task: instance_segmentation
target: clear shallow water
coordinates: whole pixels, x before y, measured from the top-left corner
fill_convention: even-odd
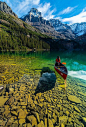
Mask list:
[[[1,52],[0,55],[0,65],[5,66],[5,68],[11,68],[7,71],[13,72],[15,76],[16,71],[15,71],[17,66],[18,71],[23,71],[21,72],[19,77],[24,76],[22,75],[27,73],[27,74],[31,71],[35,70],[39,70],[43,68],[44,67],[49,67],[53,72],[54,70],[54,66],[56,57],[59,55],[61,59],[61,62],[66,62],[66,63],[65,67],[66,66],[68,70],[68,75],[73,76],[71,77],[75,77],[77,78],[86,80],[86,53],[84,52],[63,52],[65,51],[57,52],[44,51],[41,51],[37,52]],[[12,67],[13,65],[14,67],[14,68]],[[14,70],[11,70],[12,69]]]
[[[21,122],[18,116],[20,113],[24,111],[29,113],[29,116],[32,116],[31,111],[35,109],[36,113],[38,113],[39,118],[43,120],[44,123],[45,121],[45,117],[49,116],[51,122],[50,123],[53,121],[53,125],[61,127],[61,125],[60,120],[64,121],[65,117],[67,122],[65,124],[69,126],[74,126],[74,127],[78,126],[83,127],[82,123],[81,118],[82,117],[86,118],[86,81],[81,79],[80,76],[84,77],[86,73],[86,66],[85,53],[81,53],[77,52],[76,53],[72,52],[25,52],[10,52],[6,53],[4,52],[0,54],[0,85],[3,84],[3,85],[7,84],[8,86],[10,83],[10,88],[14,88],[13,97],[10,92],[3,93],[3,96],[0,96],[1,101],[4,105],[3,99],[4,100],[4,102],[7,97],[9,98],[8,103],[2,107],[1,112],[2,110],[2,120],[0,124],[6,121],[3,120],[6,119],[9,123],[8,118],[17,120],[17,121],[18,126],[20,122]],[[49,67],[54,72],[54,68],[55,60],[58,55],[61,57],[61,62],[66,62],[66,66],[68,70],[69,75],[72,75],[67,77],[67,87],[65,92],[64,89],[64,85],[62,81],[59,77],[57,79],[55,83],[55,87],[54,87],[42,92],[40,90],[35,96],[34,94],[36,91],[39,82],[41,69],[44,67]],[[15,105],[18,106],[18,112],[19,110],[17,117],[15,115],[15,119],[14,118],[14,114],[12,115],[15,111],[13,112],[9,109],[11,109],[15,107]],[[79,79],[70,77],[72,76],[74,77],[78,76]],[[28,97],[28,102],[26,105],[26,101]],[[6,108],[7,112],[4,112]],[[26,124],[24,120],[24,126]],[[26,121],[27,117],[27,115],[25,119]],[[46,117],[47,121],[49,120]],[[28,110],[28,108],[30,109],[32,110]],[[43,86],[42,89],[44,89]],[[2,97],[4,96],[5,98]],[[9,107],[10,104],[10,108]]]

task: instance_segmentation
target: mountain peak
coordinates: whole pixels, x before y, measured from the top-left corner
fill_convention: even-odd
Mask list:
[[[41,12],[40,12],[35,8],[31,8],[31,9],[28,13],[28,15],[36,17],[43,17],[41,16]]]
[[[0,11],[1,11],[14,16],[17,17],[18,17],[12,10],[5,2],[1,2],[0,0]]]

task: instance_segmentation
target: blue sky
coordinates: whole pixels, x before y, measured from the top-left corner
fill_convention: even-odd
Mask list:
[[[36,8],[41,12],[43,17],[48,20],[49,19],[53,18],[58,19],[64,23],[70,24],[77,23],[86,22],[86,0],[81,0],[83,1],[79,0],[54,0],[56,1],[52,0],[2,0],[0,1],[5,2],[9,5],[7,6],[10,6],[14,13],[15,12],[18,16],[19,18],[26,14],[30,11],[30,9],[34,7],[35,8]]]

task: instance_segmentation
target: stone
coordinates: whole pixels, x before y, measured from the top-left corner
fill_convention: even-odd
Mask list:
[[[53,124],[55,124],[56,120],[55,122],[55,119],[52,119]]]
[[[61,123],[61,127],[65,127],[64,123]]]
[[[86,127],[86,117],[82,117],[83,122]]]
[[[11,111],[11,114],[15,116],[19,116],[18,115],[16,111]]]
[[[9,92],[12,93],[14,92],[14,88],[9,88]]]
[[[54,127],[53,124],[53,123],[49,118],[48,120],[48,127]]]
[[[20,105],[26,106],[27,104],[28,103],[22,102],[20,102]]]
[[[13,120],[9,119],[6,125],[6,127],[12,126]]]
[[[19,114],[18,118],[20,119],[24,119],[26,116],[26,112],[21,109],[19,110]]]
[[[66,125],[68,118],[67,116],[62,116],[60,117],[59,118],[59,123],[65,123]]]
[[[18,124],[16,123],[14,123],[10,126],[13,127],[18,127]]]
[[[12,104],[14,101],[14,97],[13,96],[10,98],[9,99],[6,103],[6,104],[11,105],[12,105]]]
[[[12,110],[17,110],[18,108],[18,107],[14,105],[11,109]]]
[[[31,127],[33,126],[29,123],[27,123],[27,127]]]
[[[42,120],[38,125],[38,127],[44,127],[44,124]]]
[[[3,113],[4,112],[4,108],[0,108],[0,113]]]
[[[8,96],[8,92],[6,92],[6,96]]]
[[[37,125],[37,121],[35,117],[33,116],[35,115],[29,115],[31,116],[27,116],[27,120],[30,122],[32,126]]]
[[[81,103],[81,100],[75,96],[73,95],[69,95],[68,98],[69,101],[73,102],[78,104]]]
[[[45,127],[47,127],[47,118],[44,118]]]
[[[39,115],[37,112],[32,111],[31,113],[34,114],[34,115],[36,118],[39,124],[40,120]]]
[[[4,127],[7,121],[0,120],[0,127]]]
[[[6,117],[11,113],[9,112],[11,111],[7,110],[3,113],[5,116]]]
[[[25,119],[19,119],[19,124],[21,124],[25,123]]]
[[[80,111],[75,105],[74,107],[75,111],[76,111],[80,113]]]
[[[2,95],[0,98],[0,107],[3,106],[8,99],[9,98],[4,98]]]

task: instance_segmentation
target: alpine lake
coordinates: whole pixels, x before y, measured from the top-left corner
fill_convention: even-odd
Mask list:
[[[3,90],[0,90],[0,126],[3,127],[86,127],[86,53],[81,51],[74,52],[62,51],[56,52],[44,51],[28,52],[24,52],[20,51],[22,52],[1,52],[0,55],[0,88],[4,86]],[[43,77],[43,79],[41,83],[42,85],[42,82],[46,84],[44,88],[43,84],[36,94],[35,93],[38,87],[39,82],[42,77],[41,73],[44,67],[50,70],[54,75],[54,66],[57,56],[60,56],[61,62],[66,62],[65,66],[66,66],[68,70],[68,74],[66,82],[66,91],[65,88],[64,81],[58,74],[58,76],[55,82],[52,87],[52,77],[50,77],[51,79],[47,76]],[[51,82],[47,81],[47,77],[51,81]],[[46,73],[48,74],[47,70]]]

